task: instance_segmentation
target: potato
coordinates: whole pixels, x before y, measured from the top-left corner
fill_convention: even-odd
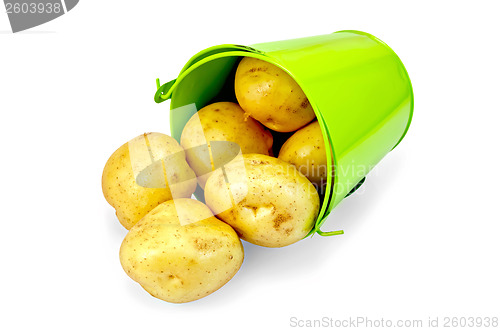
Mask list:
[[[293,165],[314,184],[317,189],[322,191],[323,186],[326,185],[328,173],[326,151],[322,132],[319,123],[315,121],[293,134],[283,145],[280,150],[278,158]]]
[[[230,102],[218,102],[207,106],[203,108],[189,120],[183,130],[181,137],[181,145],[186,151],[188,163],[197,175],[200,185],[203,189],[207,180],[212,171],[233,159],[239,152],[244,153],[257,153],[269,155],[273,142],[273,138],[270,132],[255,120],[245,115],[244,111],[237,104]]]
[[[196,178],[194,172],[189,167],[185,159],[185,153],[178,143],[172,138],[160,133],[147,133],[133,139],[119,148],[111,155],[104,168],[102,178],[102,189],[107,202],[116,209],[116,214],[120,222],[128,230],[151,210],[162,202],[175,198],[190,197],[196,188]]]
[[[190,199],[174,199],[163,203],[152,210],[134,226],[130,230],[123,242],[120,249],[120,260],[123,268],[128,275],[154,297],[173,303],[183,303],[199,299],[212,293],[224,285],[236,274],[242,264],[244,255],[242,244],[234,230],[228,225],[214,217],[209,208],[201,202]]]
[[[294,131],[305,125],[314,119],[315,115],[307,97],[294,79],[283,70],[272,64],[259,59],[249,57],[245,57],[238,65],[235,78],[235,91],[238,102],[245,112],[270,129],[280,132],[289,132]]]
[[[313,185],[292,165],[273,157],[257,154],[247,154],[242,156],[243,162],[232,162],[214,172],[207,181],[205,189],[205,199],[207,204],[218,217],[233,227],[240,235],[242,239],[255,244],[268,247],[280,247],[289,245],[298,241],[305,237],[313,227],[319,210],[319,196]]]

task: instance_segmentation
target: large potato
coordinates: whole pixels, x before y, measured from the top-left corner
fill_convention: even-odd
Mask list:
[[[327,175],[328,175],[326,151],[323,136],[319,123],[315,121],[293,134],[283,145],[280,150],[278,158],[293,165],[315,185],[317,189],[321,191],[324,186],[327,182]]]
[[[196,300],[206,296],[223,286],[234,276],[241,266],[244,255],[242,244],[234,230],[230,226],[214,217],[209,208],[199,201],[188,199],[174,199],[160,204],[143,218],[129,231],[120,248],[120,260],[123,268],[127,274],[153,296],[169,302],[180,303]]]
[[[313,185],[292,165],[273,157],[257,154],[243,155],[243,162],[232,162],[213,173],[206,183],[205,192],[205,199],[207,204],[218,217],[230,225],[241,235],[242,239],[258,245],[269,247],[281,247],[297,242],[306,236],[314,225],[319,209],[319,196]]]
[[[230,102],[218,102],[205,107],[192,116],[184,128],[181,137],[181,145],[186,151],[188,163],[197,175],[201,187],[204,188],[206,181],[213,170],[230,161],[238,154],[241,148],[241,153],[256,153],[269,155],[273,142],[273,138],[270,132],[254,119],[246,116],[243,110],[237,104]]]
[[[190,197],[196,188],[196,178],[194,172],[187,164],[184,151],[174,139],[161,133],[147,133],[133,139],[116,150],[108,160],[104,168],[102,178],[102,189],[107,202],[116,209],[116,214],[120,222],[128,230],[152,209],[162,202],[175,198]]]
[[[243,109],[251,116],[270,129],[281,132],[289,132],[294,131],[305,125],[316,117],[307,97],[299,86],[291,76],[281,69],[274,65],[259,59],[249,57],[245,57],[239,64],[236,72],[235,81],[235,91],[238,102]]]

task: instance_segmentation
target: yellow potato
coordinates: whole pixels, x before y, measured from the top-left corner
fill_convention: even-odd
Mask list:
[[[273,157],[257,154],[245,154],[240,162],[233,161],[224,167],[224,172],[220,169],[214,172],[207,182],[205,189],[205,199],[207,204],[218,217],[233,227],[243,239],[255,244],[268,247],[282,247],[297,242],[306,236],[313,227],[319,210],[319,196],[313,185],[292,165]]]
[[[211,171],[230,161],[238,154],[241,148],[241,153],[256,153],[269,155],[273,142],[273,138],[270,132],[254,119],[246,116],[244,112],[237,104],[230,102],[218,102],[205,107],[192,116],[184,128],[181,137],[181,145],[186,151],[188,163],[197,175],[200,186],[204,188],[206,181],[210,175]]]
[[[120,260],[123,268],[128,275],[154,297],[173,303],[183,303],[199,299],[212,293],[228,282],[238,271],[243,261],[244,254],[242,244],[234,230],[228,225],[214,217],[209,208],[199,201],[188,199],[174,199],[161,204],[151,211],[132,228],[124,239],[120,249]]]
[[[321,191],[322,187],[326,185],[328,172],[327,169],[327,160],[325,147],[323,137],[319,123],[315,121],[293,134],[283,145],[280,150],[278,158],[293,165],[314,184],[317,189]]]
[[[111,155],[104,168],[102,178],[102,189],[107,202],[116,209],[116,214],[120,222],[128,230],[151,210],[162,202],[175,198],[190,197],[196,188],[196,178],[194,172],[187,164],[184,151],[174,139],[161,133],[147,133],[133,139],[119,148]]]
[[[307,97],[294,79],[283,70],[272,64],[255,58],[245,57],[238,66],[235,78],[235,91],[238,102],[243,109],[251,116],[270,129],[280,132],[289,132],[294,131],[305,125],[314,119],[315,115]]]

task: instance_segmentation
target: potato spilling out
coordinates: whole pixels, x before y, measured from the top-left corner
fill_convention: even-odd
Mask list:
[[[258,245],[269,247],[281,247],[289,245],[303,239],[314,226],[319,209],[319,197],[314,185],[293,166],[276,158],[259,154],[245,154],[242,162],[232,162],[215,171],[206,183],[205,192],[205,199],[207,204],[218,217],[233,227],[240,235],[242,239]]]
[[[209,208],[201,202],[190,199],[174,199],[163,203],[152,210],[132,228],[126,236],[120,248],[120,260],[123,268],[128,275],[154,297],[173,303],[183,303],[199,299],[212,293],[228,282],[238,271],[243,261],[244,254],[241,242],[234,230],[228,225],[214,217]]]
[[[308,99],[300,87],[290,75],[275,65],[259,59],[249,57],[245,57],[241,61],[238,66],[235,77],[235,92],[238,102],[245,112],[270,129],[280,132],[289,132],[297,130],[311,121],[315,118],[315,114],[310,104]]]
[[[285,142],[281,148],[278,158],[293,165],[315,185],[318,190],[322,191],[322,189],[327,182],[327,177],[328,173],[326,152],[323,137],[319,123],[315,121],[295,133]]]
[[[188,163],[197,175],[200,186],[204,188],[207,180],[213,170],[230,161],[237,155],[241,153],[258,153],[268,155],[273,143],[273,138],[270,132],[254,119],[245,115],[240,106],[231,102],[218,102],[205,107],[192,116],[184,128],[181,137],[181,145],[186,151]]]
[[[161,203],[174,198],[190,197],[196,188],[196,176],[186,161],[184,151],[174,139],[161,133],[147,133],[130,140],[115,151],[108,160],[104,168],[102,178],[102,187],[104,195],[109,204],[115,208],[118,219],[125,228],[129,229],[151,210]]]

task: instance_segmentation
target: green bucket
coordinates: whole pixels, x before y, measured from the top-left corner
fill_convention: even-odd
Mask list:
[[[348,30],[325,35],[244,46],[230,44],[211,47],[200,52],[191,58],[180,72],[178,78],[158,87],[154,100],[159,103],[171,98],[171,135],[178,141],[186,123],[197,110],[215,101],[236,101],[223,98],[234,98],[234,73],[241,57],[254,57],[271,63],[281,68],[294,78],[309,99],[321,127],[327,148],[328,169],[333,169],[328,179],[324,199],[314,229],[310,232],[325,235],[338,234],[342,231],[322,232],[320,228],[333,208],[362,184],[368,172],[403,139],[409,127],[413,111],[413,94],[410,79],[401,61],[392,49],[379,39],[367,33]],[[203,193],[198,191],[195,196],[203,201]]]

